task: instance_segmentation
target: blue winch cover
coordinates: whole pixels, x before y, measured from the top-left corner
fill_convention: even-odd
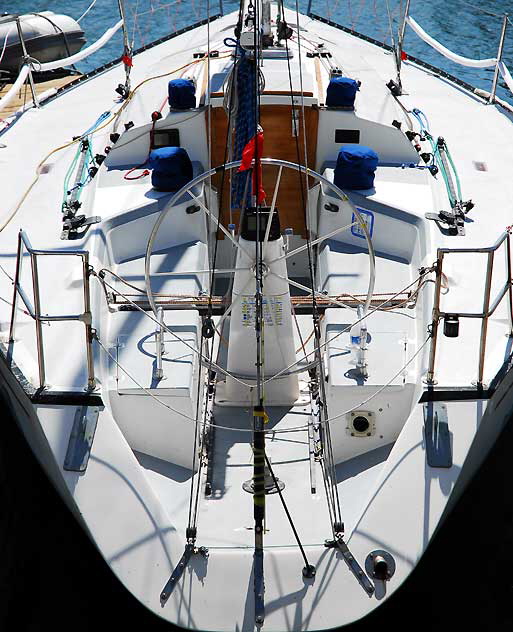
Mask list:
[[[331,107],[349,107],[353,109],[357,90],[359,90],[359,82],[351,78],[339,76],[331,78],[327,89],[326,100],[326,106]]]
[[[340,148],[337,159],[334,175],[334,184],[342,189],[361,190],[371,189],[374,185],[374,178],[379,159],[377,153],[371,148],[361,145],[347,145]]]
[[[174,109],[188,109],[196,107],[196,98],[195,94],[196,90],[194,82],[189,79],[174,79],[169,81],[168,86],[168,98],[169,106]]]
[[[151,151],[149,158],[149,166],[153,169],[151,181],[154,188],[160,191],[173,192],[178,190],[193,178],[193,171],[192,164],[186,150],[181,147],[163,147]]]

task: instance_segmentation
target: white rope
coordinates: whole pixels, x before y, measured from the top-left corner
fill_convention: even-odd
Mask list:
[[[77,53],[66,58],[46,63],[40,64],[40,71],[47,71],[71,65],[91,55],[105,45],[119,29],[123,25],[123,20],[119,20],[116,24],[105,32],[103,36],[90,46]]]
[[[79,23],[89,12],[94,6],[96,4],[97,0],[93,0],[92,2],[86,10],[76,21]]]
[[[11,25],[5,37],[4,43],[3,47],[2,52],[0,55],[0,62],[1,62],[5,53],[6,48],[8,40],[9,37],[15,25]]]
[[[410,15],[405,19],[409,25],[419,37],[445,57],[461,65],[470,67],[481,68],[485,68],[495,66],[497,62],[496,58],[481,59],[477,60],[461,56],[451,51],[445,47],[439,42],[433,38],[425,31],[419,25]]]
[[[98,50],[108,42],[122,25],[124,20],[120,20],[119,22],[105,32],[103,36],[90,46],[80,52],[66,58],[46,63],[42,63],[37,62],[38,65],[37,72],[52,70],[73,64],[87,57]],[[30,66],[25,63],[22,67],[15,82],[7,93],[0,101],[0,109],[7,107],[25,81],[30,71]]]
[[[15,82],[11,87],[7,93],[0,99],[0,110],[8,106],[18,91],[24,83],[29,73],[29,67],[25,64],[21,69]]]
[[[499,71],[509,90],[513,93],[513,79],[507,67],[503,61],[499,61],[495,58],[482,59],[478,60],[467,58],[459,55],[449,50],[423,30],[417,22],[410,16],[405,19],[409,25],[420,38],[444,56],[454,62],[464,66],[478,68],[486,68],[498,65]]]
[[[500,73],[509,89],[513,94],[513,78],[510,73],[507,67],[504,63],[503,61],[500,61],[498,65]]]

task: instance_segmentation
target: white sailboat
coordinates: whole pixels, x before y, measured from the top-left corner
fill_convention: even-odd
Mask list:
[[[401,55],[406,23],[425,34],[407,10],[394,52],[310,15],[284,8],[282,2],[241,0],[239,12],[211,18],[133,54],[126,36],[123,59],[83,78],[19,116],[1,135],[3,215],[0,221],[0,312],[2,391],[37,459],[121,583],[156,616],[191,630],[325,630],[354,622],[382,604],[406,579],[511,415],[512,276],[511,271],[511,109],[494,98],[498,74],[511,78],[500,60],[507,24],[505,20],[498,57],[487,61],[496,66],[492,91],[488,96]]]

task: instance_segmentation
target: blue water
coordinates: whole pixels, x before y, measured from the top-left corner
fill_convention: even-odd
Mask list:
[[[496,57],[503,15],[507,11],[513,12],[513,0],[488,0],[479,7],[479,1],[453,0],[411,0],[410,13],[430,35],[458,54],[472,58]],[[130,36],[136,48],[160,37],[206,17],[208,3],[204,0],[126,0]],[[385,0],[313,0],[312,8],[316,13],[390,44],[390,32]],[[476,69],[463,67],[446,59],[422,41],[408,26],[404,46],[406,52],[437,66],[479,88],[490,89],[494,69]],[[89,5],[91,0],[1,0],[0,7],[2,11],[23,13],[30,11],[54,10],[79,18]],[[119,19],[117,0],[97,0],[96,4],[81,22],[89,43],[93,42]],[[119,31],[104,48],[77,65],[80,72],[86,72],[119,56],[122,50],[122,37]],[[513,24],[509,24],[503,57],[513,75]],[[389,0],[393,29],[396,34],[405,0]],[[222,4],[226,13],[238,9],[238,0],[210,0],[210,14],[215,15]],[[513,103],[513,96],[499,82],[498,95]],[[300,11],[306,12],[308,0],[300,0]],[[295,7],[295,1],[285,1],[286,6]],[[134,19],[135,8],[139,18]]]

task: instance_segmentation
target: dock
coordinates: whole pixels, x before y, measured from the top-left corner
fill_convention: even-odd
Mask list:
[[[30,86],[27,80],[14,99],[10,102],[8,106],[4,108],[0,107],[0,119],[10,117],[26,104],[32,102],[32,96]],[[76,80],[80,75],[75,74],[56,78],[46,81],[35,83],[36,94],[39,95],[53,88],[58,89]],[[2,84],[0,81],[0,99],[8,92],[13,83]]]

